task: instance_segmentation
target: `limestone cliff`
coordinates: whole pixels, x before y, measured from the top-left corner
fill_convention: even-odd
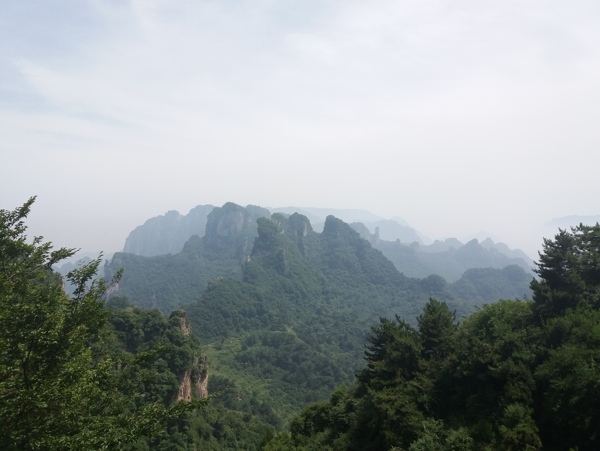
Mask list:
[[[192,367],[186,370],[181,377],[176,400],[179,401],[191,401],[194,397],[208,398],[208,367],[206,354],[195,357]],[[179,327],[183,336],[186,337],[191,337],[191,328],[183,311],[177,310],[171,314],[171,319],[179,322]]]
[[[198,364],[196,368],[197,373],[195,375],[194,379],[195,387],[197,395],[203,398],[208,398],[208,368],[207,359],[206,355],[202,355],[198,360]]]
[[[208,215],[215,207],[211,205],[200,205],[195,207],[185,216],[176,211],[170,211],[163,215],[148,219],[145,223],[132,231],[127,238],[124,247],[123,252],[144,256],[153,256],[171,254],[175,254],[181,251],[185,243],[194,235],[203,236],[205,231]]]
[[[181,305],[187,304],[199,298],[212,280],[221,277],[241,279],[241,264],[251,252],[254,241],[257,235],[257,218],[271,216],[268,210],[253,206],[242,207],[232,203],[227,203],[222,207],[213,209],[206,219],[205,230],[190,237],[179,252],[175,254],[148,257],[127,253],[116,253],[105,267],[105,278],[111,278],[121,267],[125,270],[118,287],[120,294],[129,298],[131,303],[146,308],[157,308],[166,313]]]
[[[244,258],[251,252],[254,241],[257,235],[257,226],[256,222],[258,218],[263,217],[270,218],[270,212],[266,209],[260,207],[249,205],[245,208],[236,204],[229,202],[219,208],[216,208],[208,215],[205,235],[203,239],[204,249],[207,255],[227,255],[231,257]]]

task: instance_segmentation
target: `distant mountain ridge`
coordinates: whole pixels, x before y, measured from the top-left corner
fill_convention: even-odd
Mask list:
[[[439,275],[451,282],[458,280],[467,270],[475,268],[496,268],[500,269],[510,265],[518,265],[533,276],[534,262],[530,259],[521,250],[512,250],[503,243],[494,243],[489,237],[480,243],[476,238],[464,244],[454,237],[443,241],[437,240],[430,245],[422,245],[416,242],[405,244],[399,240],[389,241],[381,238],[377,228],[375,233],[371,233],[363,223],[354,223],[350,225],[365,239],[392,261],[399,271],[410,277],[425,278],[432,274]]]
[[[144,256],[175,254],[181,251],[186,241],[193,235],[204,236],[208,216],[215,206],[208,204],[195,206],[186,216],[174,210],[147,220],[131,232],[126,239],[123,252]],[[401,218],[386,219],[364,210],[303,207],[278,207],[265,209],[270,213],[282,213],[288,215],[299,213],[307,217],[311,223],[314,230],[321,232],[327,216],[332,215],[348,223],[360,221],[367,226],[372,233],[379,226],[381,238],[389,240],[399,239],[403,242],[410,243],[414,242],[423,243],[422,237]]]
[[[513,298],[528,294],[531,277],[521,268],[515,265],[500,269],[491,268],[472,270],[456,283],[450,285],[441,276],[431,276],[425,279],[410,278],[399,272],[390,260],[342,220],[330,215],[326,219],[322,232],[315,232],[306,216],[296,213],[289,215],[274,213],[270,218],[258,217],[254,245],[241,264],[242,279],[219,278],[210,283],[198,300],[184,307],[199,338],[214,350],[213,358],[220,362],[221,375],[244,381],[239,399],[256,396],[256,387],[269,387],[258,397],[274,407],[278,418],[285,420],[291,408],[322,399],[324,392],[350,380],[363,361],[362,355],[365,331],[381,317],[399,316],[411,322],[415,321],[425,302],[431,297],[447,301],[460,315],[472,311],[479,305],[502,297]]]
[[[320,238],[344,230],[352,231],[357,248],[372,247],[387,269],[378,272],[378,277],[414,277],[413,287],[421,287],[419,279],[424,279],[425,298],[432,296],[445,300],[455,299],[459,313],[467,313],[476,305],[503,297],[522,297],[528,295],[532,274],[523,261],[509,258],[492,248],[487,249],[475,240],[463,245],[457,239],[431,245],[437,249],[449,249],[441,252],[420,252],[423,247],[416,242],[406,246],[399,241],[387,241],[379,239],[377,233],[371,234],[363,223],[348,224],[332,215],[327,217],[322,232],[315,231],[307,217],[298,213],[287,215],[283,213],[270,214],[269,210],[255,206],[242,207],[231,202],[221,207],[214,207],[208,215],[203,236],[193,235],[178,253],[148,257],[127,253],[116,253],[105,267],[105,272],[108,277],[122,267],[126,269],[118,287],[120,294],[129,297],[134,304],[147,308],[158,308],[164,312],[169,312],[180,305],[197,300],[216,277],[240,280],[252,273],[242,269],[260,252],[261,244],[257,227],[262,217],[276,224],[288,224],[281,233],[293,226],[298,248],[309,265],[321,265],[316,256],[330,255],[330,264],[335,266],[336,258],[345,261],[334,246],[328,250],[320,249],[317,242],[336,243]],[[464,274],[475,268],[486,269],[482,274],[494,280],[495,289],[482,288],[471,276],[468,283],[460,283]],[[507,266],[520,267],[520,277],[507,278],[502,269]],[[285,253],[271,258],[280,262],[285,273]],[[353,268],[358,269],[362,263],[355,262]],[[487,247],[494,247],[488,242]]]
[[[175,254],[181,251],[185,243],[194,235],[204,236],[208,216],[215,207],[211,205],[199,205],[191,209],[187,215],[181,215],[177,210],[170,211],[161,216],[151,218],[131,232],[127,238],[122,252],[145,256],[152,256],[168,254]]]
[[[288,215],[299,213],[308,219],[314,231],[321,232],[327,216],[331,215],[348,223],[375,247],[391,260],[399,271],[410,277],[424,278],[432,274],[440,275],[450,282],[458,280],[466,270],[474,268],[502,268],[508,265],[516,264],[532,274],[533,262],[525,253],[517,249],[510,249],[505,243],[496,243],[488,238],[480,242],[472,240],[465,244],[454,238],[434,242],[428,245],[424,244],[420,234],[400,218],[385,219],[364,210],[352,209],[335,209],[296,207],[265,208],[247,205],[246,209],[257,209],[261,215],[268,218],[273,213]],[[175,211],[148,220],[131,232],[126,241],[123,252],[142,256],[175,255],[182,251],[187,240],[196,234],[200,239],[205,235],[208,215],[216,208],[212,205],[199,205],[184,216]]]
[[[256,222],[259,217],[270,216],[268,210],[253,206],[243,207],[230,202],[221,207],[213,207],[206,219],[206,225],[201,237],[196,233],[188,239],[181,251],[173,254],[159,255],[148,257],[123,252],[114,254],[113,258],[105,266],[105,274],[109,277],[123,267],[125,271],[118,287],[119,293],[129,297],[134,304],[146,308],[156,308],[168,313],[182,304],[191,302],[198,298],[215,277],[241,278],[241,263],[252,249],[256,235]]]

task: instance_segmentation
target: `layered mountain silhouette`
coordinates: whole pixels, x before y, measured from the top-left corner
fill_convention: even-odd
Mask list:
[[[250,399],[258,404],[265,402],[274,409],[269,415],[275,421],[283,421],[305,403],[321,399],[340,383],[350,383],[362,363],[365,335],[380,318],[399,316],[413,323],[430,297],[446,301],[460,315],[469,313],[482,303],[528,295],[531,275],[518,265],[496,268],[469,269],[454,283],[436,274],[423,278],[410,277],[399,271],[391,260],[347,223],[333,216],[327,216],[320,232],[315,231],[306,215],[277,213],[253,206],[244,207],[229,203],[208,213],[204,235],[192,235],[179,253],[147,257],[126,253],[117,253],[106,267],[108,275],[122,267],[125,271],[117,292],[135,305],[169,312],[181,305],[186,310],[195,335],[209,346],[209,356],[219,363],[214,384],[233,387],[240,392],[236,396],[225,398],[229,408],[236,408],[236,403]],[[268,390],[256,388],[267,384]]]
[[[185,243],[194,235],[204,236],[208,217],[215,207],[211,205],[199,205],[191,210],[187,215],[182,215],[176,211],[169,211],[164,215],[148,219],[145,223],[132,231],[127,238],[122,252],[145,256],[151,256],[180,253]]]
[[[268,224],[276,224],[282,236],[294,236],[296,248],[280,251],[279,261],[280,270],[285,272],[289,261],[285,256],[291,252],[300,252],[304,266],[312,268],[301,274],[308,275],[317,270],[321,277],[341,265],[351,274],[343,280],[348,287],[361,278],[357,274],[368,266],[372,284],[375,280],[386,286],[399,280],[410,281],[409,297],[423,299],[433,296],[453,302],[460,313],[467,313],[477,305],[503,298],[521,298],[529,294],[528,286],[532,276],[523,260],[506,256],[488,242],[480,243],[474,240],[464,245],[456,240],[448,240],[427,246],[416,243],[405,245],[398,240],[393,242],[380,239],[377,234],[371,234],[363,223],[348,224],[333,216],[328,216],[320,233],[315,231],[306,216],[296,213],[289,216],[282,213],[271,214],[268,210],[255,206],[242,207],[233,203],[227,203],[223,207],[213,208],[207,216],[203,235],[192,235],[179,253],[146,257],[124,252],[115,254],[105,268],[108,276],[123,267],[125,271],[117,289],[135,304],[147,308],[158,308],[166,313],[181,305],[198,300],[214,278],[250,281],[258,273],[253,259],[260,258],[266,245],[259,232],[259,222],[265,231]],[[475,268],[479,270],[480,280],[473,276]],[[519,268],[508,272],[504,270],[507,266]]]
[[[309,220],[314,231],[322,232],[326,217],[331,215],[348,223],[365,239],[392,261],[398,270],[408,276],[422,278],[434,274],[440,275],[450,282],[458,280],[466,270],[473,268],[502,268],[508,265],[516,264],[530,273],[535,263],[524,253],[517,249],[510,249],[505,243],[496,243],[489,238],[480,242],[473,240],[463,243],[454,238],[434,242],[428,245],[424,244],[420,234],[400,218],[384,219],[364,210],[350,210],[296,207],[273,208],[267,209],[251,206],[245,207],[266,218],[277,212],[287,215],[299,212]],[[173,210],[162,216],[151,218],[131,232],[126,241],[123,252],[144,256],[154,256],[180,253],[183,249],[186,242],[193,236],[203,237],[205,233],[209,214],[216,208],[211,205],[199,205],[184,216]]]
[[[219,208],[212,207],[205,220],[205,230],[188,238],[179,252],[164,255],[144,256],[124,252],[116,253],[105,267],[106,275],[114,274],[121,266],[125,271],[118,287],[120,293],[129,297],[133,303],[145,308],[157,308],[167,313],[183,304],[199,298],[210,281],[217,277],[241,278],[241,262],[251,251],[256,233],[256,222],[259,217],[270,215],[268,211],[259,207],[249,206],[245,208],[232,203],[228,203]],[[173,244],[177,240],[167,237],[177,235],[183,230],[178,226],[172,230],[165,226],[173,222],[167,218],[168,214],[145,225],[135,230],[136,240],[128,238],[128,242],[147,243],[146,249],[159,248],[151,243],[153,239],[161,240],[162,235],[155,235],[156,230],[168,230],[166,241]],[[197,221],[197,226],[203,221]]]

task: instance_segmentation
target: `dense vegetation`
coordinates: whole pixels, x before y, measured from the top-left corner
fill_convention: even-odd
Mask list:
[[[128,253],[116,253],[104,269],[108,278],[124,268],[123,276],[119,283],[119,293],[128,298],[136,305],[146,308],[157,308],[167,314],[184,304],[197,300],[210,282],[218,276],[241,280],[241,263],[246,255],[251,251],[256,232],[256,221],[260,216],[269,215],[268,211],[259,207],[249,206],[245,208],[232,203],[227,203],[221,208],[212,208],[206,219],[206,233],[202,230],[202,237],[195,235],[188,239],[180,253],[145,257]]]
[[[0,443],[3,450],[50,450],[127,449],[133,450],[234,449],[257,450],[273,433],[272,427],[247,412],[228,410],[218,405],[206,404],[206,357],[197,339],[190,334],[184,312],[177,310],[167,317],[157,310],[144,310],[132,306],[122,297],[114,296],[105,304],[105,295],[108,285],[101,279],[94,279],[101,258],[72,270],[67,277],[73,288],[71,296],[64,292],[62,278],[51,270],[51,266],[74,253],[72,249],[54,250],[38,236],[28,243],[25,222],[34,198],[14,211],[0,210]]]
[[[168,317],[157,310],[146,310],[133,306],[123,297],[111,297],[107,303],[111,328],[114,332],[114,345],[127,355],[134,356],[147,355],[144,368],[138,368],[137,374],[142,373],[144,377],[136,379],[136,389],[148,400],[170,403],[174,400],[184,400],[199,399],[207,396],[208,366],[206,356],[197,339],[192,334],[183,311],[177,309]],[[241,409],[229,409],[223,406],[231,395],[219,390],[231,390],[217,380],[210,389],[214,389],[213,398],[222,398],[217,404],[213,400],[198,410],[188,412],[169,420],[161,433],[153,437],[142,437],[128,448],[136,450],[159,450],[212,449],[217,450],[235,449],[258,450],[261,444],[273,435],[273,428],[256,416],[251,415],[252,410],[243,405]]]
[[[475,304],[462,301],[453,294],[454,287],[435,275],[422,280],[409,278],[398,272],[392,263],[347,224],[331,216],[327,218],[322,234],[314,232],[307,218],[296,213],[288,217],[275,213],[270,219],[260,217],[257,221],[257,236],[251,254],[244,263],[242,281],[222,278],[212,282],[198,301],[185,307],[195,332],[206,345],[208,355],[215,364],[213,372],[228,381],[234,381],[240,399],[252,401],[253,412],[280,428],[306,403],[322,399],[341,383],[350,384],[361,366],[366,332],[380,317],[399,315],[414,322],[428,299],[433,296],[449,302],[462,313],[473,311]],[[527,287],[531,279],[517,266],[504,269],[488,269],[480,271],[482,284],[469,275],[460,289],[479,301],[499,286]]]
[[[174,211],[162,217],[153,218],[132,232],[128,238],[125,248],[139,253],[116,253],[104,270],[109,277],[123,267],[125,271],[119,285],[119,292],[130,299],[133,304],[148,308],[158,308],[166,314],[182,305],[197,301],[214,278],[242,279],[244,262],[252,253],[255,239],[258,235],[257,218],[271,218],[268,210],[253,206],[242,207],[228,202],[222,207],[198,206],[183,218]],[[518,251],[512,251],[505,245],[487,240],[481,243],[474,240],[464,245],[454,238],[427,246],[415,244],[409,245],[396,241],[386,241],[373,234],[361,222],[349,225],[393,263],[397,271],[407,276],[428,279],[423,284],[433,286],[434,279],[442,277],[435,296],[449,300],[460,315],[472,312],[474,306],[504,298],[530,296],[529,283],[533,274],[524,254]],[[180,242],[179,252],[169,255],[141,256],[144,252],[170,245],[175,241]],[[516,265],[522,268],[504,272],[504,267]],[[312,260],[309,264],[316,264],[320,270],[320,262]],[[184,243],[180,240],[186,236],[191,237]],[[198,230],[205,223],[206,230]],[[304,215],[295,215],[308,221]],[[273,217],[286,217],[276,213]],[[311,235],[322,235],[311,231]]]
[[[236,381],[243,398],[258,399],[268,404],[274,410],[273,424],[279,426],[305,403],[324,398],[338,384],[351,381],[360,364],[360,356],[367,326],[380,316],[401,308],[406,314],[415,316],[419,309],[418,303],[426,299],[418,281],[406,278],[396,271],[392,264],[340,220],[329,217],[322,234],[314,233],[307,219],[300,215],[285,216],[276,214],[271,220],[262,217],[258,221],[258,235],[251,255],[244,267],[242,281],[221,279],[212,283],[199,301],[185,307],[194,329],[203,342],[207,343],[207,354],[220,365],[213,370],[221,376]]]
[[[73,289],[68,295],[51,265],[73,254],[73,249],[54,250],[39,237],[28,243],[24,223],[34,199],[19,209],[0,213],[0,441],[4,449],[112,449],[149,450],[220,449],[442,450],[599,449],[600,417],[600,226],[580,226],[544,242],[535,280],[531,281],[532,299],[499,301],[473,311],[473,304],[462,301],[460,293],[482,300],[509,287],[508,296],[522,289],[524,271],[517,266],[473,269],[452,285],[437,275],[415,280],[400,273],[388,259],[342,220],[328,216],[321,234],[314,232],[308,219],[301,215],[252,216],[233,204],[216,211],[206,236],[187,242],[188,255],[170,257],[219,261],[219,254],[242,263],[236,278],[220,277],[209,283],[199,300],[165,315],[159,310],[144,310],[113,290],[106,300],[108,283],[95,277],[100,258],[74,269],[66,276]]]
[[[100,258],[72,271],[68,278],[74,288],[71,297],[64,292],[61,278],[51,271],[51,266],[74,253],[71,249],[52,250],[51,243],[42,243],[42,237],[36,237],[28,244],[24,222],[35,199],[31,199],[15,211],[0,210],[0,442],[5,449],[108,449],[160,434],[169,419],[179,417],[197,404],[164,402],[156,397],[146,398],[139,385],[146,380],[147,354],[130,355],[113,346],[107,311],[104,307],[102,297],[107,287],[103,280],[94,278]]]
[[[505,300],[484,307],[458,324],[454,314],[445,303],[433,299],[428,302],[414,327],[397,316],[392,320],[382,318],[378,326],[372,328],[365,353],[366,367],[358,372],[356,380],[348,389],[341,385],[331,395],[329,401],[310,404],[292,422],[289,434],[281,433],[265,449],[414,450],[535,450],[598,449],[600,445],[600,372],[597,365],[600,354],[600,227],[577,226],[571,233],[562,230],[553,241],[545,240],[538,268],[539,279],[532,282],[533,300],[524,302]]]

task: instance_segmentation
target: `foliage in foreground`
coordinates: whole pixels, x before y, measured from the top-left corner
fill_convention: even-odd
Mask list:
[[[338,387],[328,401],[310,404],[292,422],[290,432],[277,435],[266,445],[265,450],[291,449],[370,450],[408,449],[412,451],[429,450],[563,450],[567,449],[594,450],[600,447],[600,316],[600,226],[589,227],[580,225],[569,232],[561,231],[553,241],[545,240],[537,272],[540,279],[532,282],[533,300],[525,302],[505,300],[485,307],[458,324],[445,303],[430,299],[414,328],[398,317],[394,320],[381,319],[380,324],[372,329],[365,357],[367,364],[350,388]]]
[[[161,401],[167,404],[179,395],[183,380],[188,376],[193,395],[197,397],[205,394],[196,392],[196,381],[208,378],[206,357],[196,338],[191,334],[185,315],[181,310],[175,310],[168,318],[158,310],[146,310],[132,306],[124,297],[112,295],[107,302],[111,327],[115,332],[114,346],[132,357],[146,355],[144,367],[137,370],[138,378],[132,381],[137,392],[144,394],[144,400]],[[223,407],[222,399],[232,396],[228,386],[217,381],[211,386],[211,402],[199,409],[168,421],[161,434],[142,438],[126,448],[132,450],[179,450],[198,449],[225,450],[233,449],[258,450],[263,442],[273,434],[272,427],[252,414],[248,409],[230,409]]]
[[[71,297],[65,294],[60,277],[51,271],[52,265],[72,255],[73,249],[52,250],[52,245],[36,237],[28,244],[24,222],[35,199],[31,199],[15,211],[0,210],[0,441],[5,449],[112,449],[161,433],[168,421],[180,417],[203,402],[165,404],[161,399],[148,400],[138,384],[144,378],[144,369],[153,352],[135,355],[118,351],[113,344],[103,297],[107,287],[102,279],[94,279],[100,259],[74,270],[66,277],[75,288]]]

